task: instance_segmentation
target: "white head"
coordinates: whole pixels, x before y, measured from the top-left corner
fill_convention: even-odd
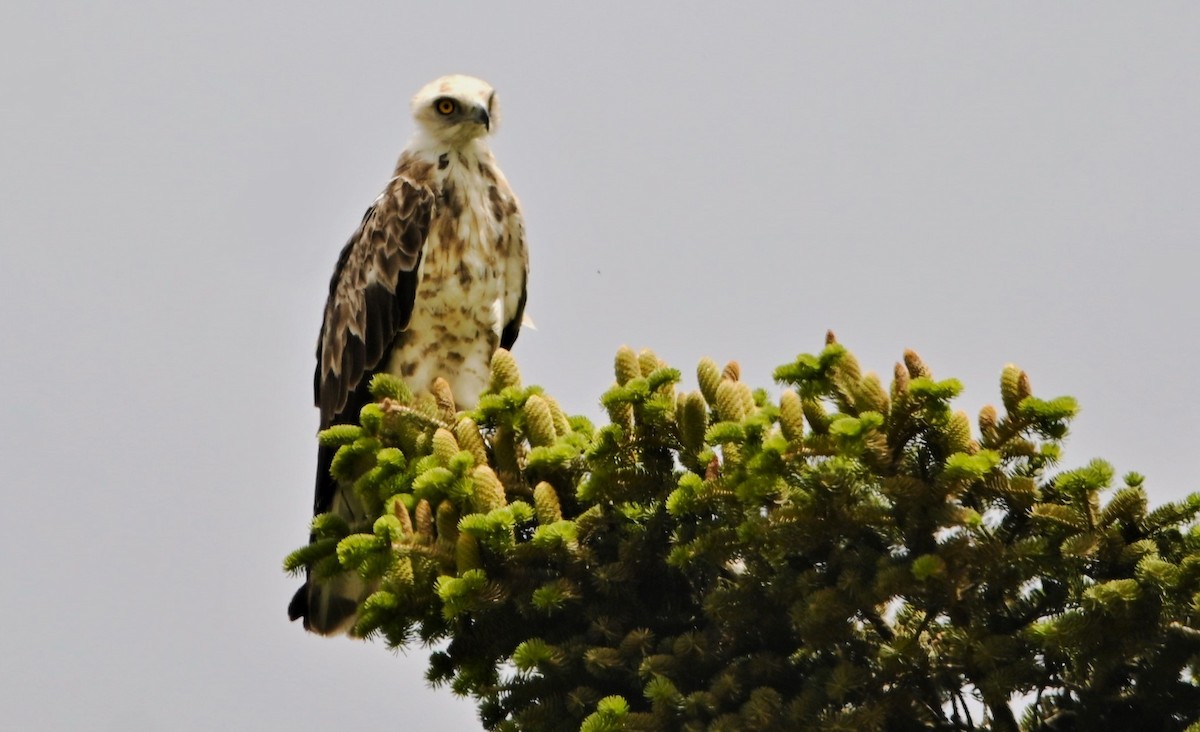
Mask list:
[[[477,78],[461,75],[450,75],[435,80],[424,86],[412,99],[412,109],[414,118],[421,130],[436,141],[456,147],[464,145],[495,130],[499,121],[499,105],[494,89],[487,83]]]

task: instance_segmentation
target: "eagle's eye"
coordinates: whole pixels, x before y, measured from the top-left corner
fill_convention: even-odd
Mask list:
[[[449,115],[455,112],[457,105],[452,99],[447,98],[443,98],[435,101],[435,107],[438,112],[443,115]]]

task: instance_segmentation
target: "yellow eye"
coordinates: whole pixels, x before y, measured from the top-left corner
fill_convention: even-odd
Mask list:
[[[457,105],[452,99],[444,98],[439,100],[435,103],[435,107],[438,112],[443,115],[448,115],[453,113],[456,109]]]

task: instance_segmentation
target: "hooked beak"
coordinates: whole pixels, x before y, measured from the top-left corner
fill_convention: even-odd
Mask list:
[[[473,120],[483,125],[486,130],[490,131],[490,118],[487,109],[481,106],[475,106],[473,112]]]

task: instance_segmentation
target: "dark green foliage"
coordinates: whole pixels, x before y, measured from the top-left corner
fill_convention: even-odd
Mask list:
[[[511,355],[497,354],[490,392],[470,414],[420,401],[392,383],[379,384],[380,403],[363,410],[363,428],[337,427],[321,439],[341,448],[333,471],[379,513],[368,525],[348,527],[326,516],[315,520],[317,543],[291,554],[286,567],[357,571],[380,588],[364,603],[355,632],[399,645],[418,640],[435,646],[427,678],[477,699],[484,727],[497,730],[994,730],[1200,729],[1200,495],[1150,510],[1142,476],[1131,473],[1113,490],[1114,470],[1102,461],[1053,475],[1075,401],[1034,398],[1027,375],[1010,365],[1001,373],[1001,412],[985,407],[975,436],[966,415],[950,408],[960,382],[937,379],[915,353],[907,352],[888,388],[831,338],[823,352],[780,367],[775,376],[787,388],[776,402],[740,382],[738,365],[701,361],[697,392],[677,392],[680,375],[648,351],[617,353],[616,384],[601,397],[611,423],[595,428],[534,388],[524,388]]]

